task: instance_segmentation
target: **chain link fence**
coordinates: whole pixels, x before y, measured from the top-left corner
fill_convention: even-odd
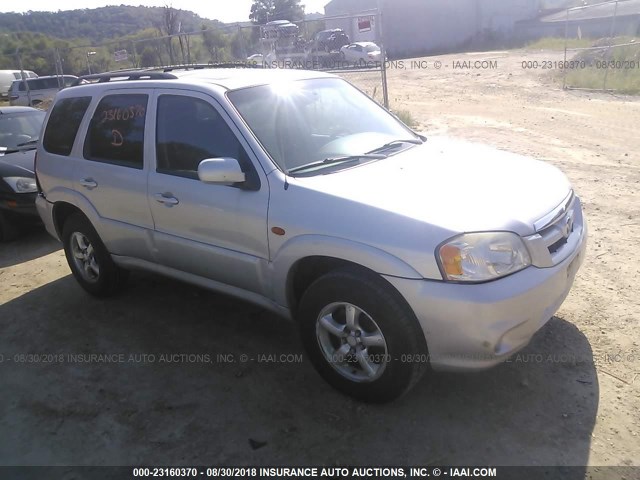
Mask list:
[[[627,93],[634,94],[640,93],[640,37],[640,13],[632,9],[638,7],[625,0],[615,0],[573,8],[566,10],[564,72],[563,85],[565,89]],[[600,38],[589,47],[569,47],[571,39]]]
[[[335,17],[325,17],[293,23],[285,20],[269,22],[265,25],[245,24],[215,28],[203,28],[197,31],[181,32],[179,19],[171,16],[172,9],[165,9],[164,29],[158,28],[118,41],[78,46],[66,43],[49,49],[23,49],[19,47],[13,52],[0,52],[0,68],[32,70],[41,75],[87,75],[111,71],[137,69],[154,69],[171,66],[208,65],[214,67],[250,67],[319,70],[333,73],[342,76],[382,105],[388,108],[388,89],[386,79],[386,64],[381,32],[382,18],[377,10],[368,10],[355,15]]]

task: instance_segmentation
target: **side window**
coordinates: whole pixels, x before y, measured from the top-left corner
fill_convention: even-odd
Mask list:
[[[146,111],[148,100],[148,95],[142,94],[119,94],[107,96],[100,101],[91,120],[84,146],[84,157],[89,160],[110,163],[139,169],[143,169],[144,135]]]
[[[187,96],[161,95],[158,101],[156,138],[157,172],[167,174],[197,179],[198,164],[204,159],[226,157],[238,159],[245,173],[251,163],[240,143],[229,127],[213,106],[202,100]]]
[[[54,78],[47,79],[44,83],[44,89],[55,89],[59,88],[59,82],[58,77],[54,77]]]
[[[73,146],[79,126],[91,101],[91,97],[77,97],[64,99],[56,103],[52,111],[45,130],[43,141],[43,145],[46,151],[55,154],[69,156]]]
[[[32,90],[40,90],[46,88],[46,79],[36,79],[32,81],[28,81],[29,83],[29,89]]]

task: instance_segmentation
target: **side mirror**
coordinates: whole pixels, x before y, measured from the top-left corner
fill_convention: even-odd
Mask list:
[[[214,158],[201,161],[198,167],[198,174],[199,180],[205,183],[216,184],[231,184],[242,183],[246,181],[246,175],[241,169],[238,160],[231,158]]]

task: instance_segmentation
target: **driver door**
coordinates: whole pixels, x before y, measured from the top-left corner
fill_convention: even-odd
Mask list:
[[[155,96],[155,163],[149,174],[148,187],[148,198],[154,222],[154,239],[158,261],[167,267],[258,293],[263,293],[259,281],[261,268],[268,260],[267,225],[268,183],[257,161],[249,154],[250,150],[224,110],[212,97],[195,92],[180,90],[158,90]],[[238,160],[247,177],[253,180],[251,190],[240,186],[205,184],[198,179],[197,168],[203,159],[230,157]]]

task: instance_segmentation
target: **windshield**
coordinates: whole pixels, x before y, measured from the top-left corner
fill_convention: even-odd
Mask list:
[[[33,111],[16,113],[0,114],[0,149],[4,150],[24,147],[35,148],[36,144],[33,141],[38,139],[45,116],[45,112],[35,110]]]
[[[364,155],[397,140],[419,140],[416,135],[371,99],[342,79],[328,78],[291,82],[249,88],[231,92],[227,95],[249,127],[275,162],[286,172],[323,160]],[[337,168],[339,162],[328,162],[324,168],[315,169],[313,173],[326,173],[325,168]],[[362,159],[371,161],[371,157]]]

